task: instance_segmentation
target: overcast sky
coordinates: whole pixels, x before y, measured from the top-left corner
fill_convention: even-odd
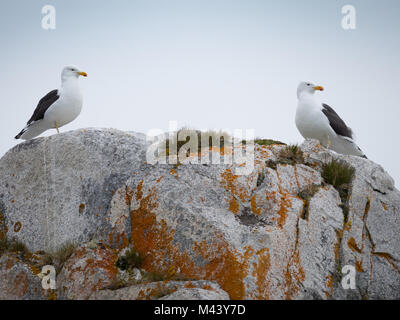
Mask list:
[[[369,158],[382,165],[396,180],[400,182],[400,150],[398,145],[400,112],[399,94],[400,90],[400,0],[285,0],[279,1],[257,0],[130,0],[123,1],[75,0],[44,1],[37,0],[0,0],[0,100],[1,106],[0,155],[19,142],[13,139],[30,117],[39,99],[49,91],[59,86],[61,67],[74,63],[90,76],[80,80],[84,91],[84,106],[81,115],[72,123],[62,128],[62,132],[85,127],[109,127],[125,130],[143,132],[156,128],[168,130],[168,121],[177,120],[179,126],[188,126],[193,128],[254,129],[257,136],[276,139],[289,143],[300,143],[304,140],[297,131],[294,120],[297,103],[296,90],[299,81],[306,80],[324,86],[326,90],[318,94],[322,101],[332,106],[353,129],[358,143]],[[349,3],[356,8],[357,18],[356,30],[345,30],[341,27],[342,7]],[[56,30],[46,31],[41,27],[42,7],[50,3],[56,7]],[[54,130],[43,135],[55,134]]]

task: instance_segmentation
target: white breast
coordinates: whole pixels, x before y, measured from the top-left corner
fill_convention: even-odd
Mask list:
[[[83,101],[83,97],[80,89],[78,83],[77,79],[72,79],[74,80],[64,82],[62,87],[59,91],[60,98],[46,111],[44,118],[45,121],[50,123],[53,125],[55,121],[59,127],[63,126],[69,123],[78,117],[82,109]]]
[[[299,131],[304,138],[310,138],[319,140],[321,143],[326,144],[327,140],[332,134],[332,129],[330,128],[329,121],[326,117],[321,110],[322,108],[318,102],[311,97],[300,98],[297,109],[295,119],[296,125]]]

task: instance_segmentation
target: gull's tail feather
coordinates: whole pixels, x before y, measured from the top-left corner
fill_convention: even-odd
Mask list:
[[[358,156],[363,158],[368,159],[367,157],[361,149],[356,143],[353,139],[347,137],[341,136],[341,138],[349,143],[343,146],[346,150],[343,150],[341,153]]]
[[[38,136],[45,131],[51,128],[51,125],[43,121],[35,121],[26,126],[16,137],[15,135],[15,139],[19,139],[28,140],[32,139]]]
[[[20,133],[13,138],[17,139],[20,139],[22,135],[26,132],[27,128],[26,126],[24,129],[22,129]]]

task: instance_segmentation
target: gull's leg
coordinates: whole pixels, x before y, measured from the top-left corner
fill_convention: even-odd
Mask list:
[[[59,128],[57,123],[55,120],[54,124],[58,134],[60,133],[59,130]]]

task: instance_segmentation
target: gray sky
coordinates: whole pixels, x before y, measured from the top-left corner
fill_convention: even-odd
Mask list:
[[[303,141],[295,126],[294,119],[297,104],[296,89],[300,81],[307,80],[324,86],[326,90],[318,94],[322,101],[332,106],[355,131],[357,142],[369,158],[381,164],[398,182],[400,178],[399,151],[395,142],[399,135],[400,45],[400,0],[286,0],[282,1],[252,0],[128,0],[124,1],[74,0],[52,1],[0,0],[0,99],[1,103],[0,156],[17,143],[13,138],[28,120],[41,97],[59,86],[61,69],[64,65],[75,64],[88,73],[89,77],[81,80],[84,93],[84,108],[78,119],[60,130],[64,131],[86,127],[106,127],[143,132],[156,128],[168,130],[168,120],[177,120],[179,125],[195,128],[254,129],[257,136],[276,139],[289,143],[299,143]],[[357,11],[357,30],[343,30],[341,26],[341,7],[347,4],[354,5]],[[56,30],[48,31],[41,28],[41,8],[47,4],[55,5],[57,15]],[[55,134],[53,130],[43,135]]]

